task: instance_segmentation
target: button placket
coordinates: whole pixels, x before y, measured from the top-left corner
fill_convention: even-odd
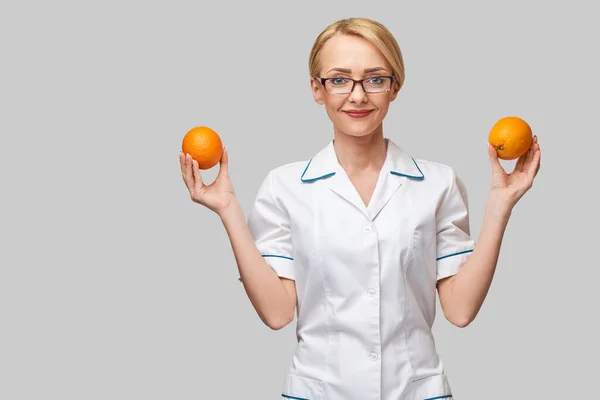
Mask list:
[[[371,235],[365,240],[373,241],[373,249],[375,252],[370,262],[369,268],[371,272],[371,276],[368,282],[373,285],[365,287],[364,292],[368,299],[370,313],[372,320],[372,329],[369,330],[369,337],[371,344],[367,350],[366,356],[376,365],[372,368],[380,368],[379,364],[376,363],[380,357],[379,353],[375,351],[370,351],[381,348],[380,337],[381,319],[379,301],[377,294],[379,289],[377,283],[380,276],[380,263],[378,251],[378,241],[374,223],[369,220],[362,228],[364,235]]]

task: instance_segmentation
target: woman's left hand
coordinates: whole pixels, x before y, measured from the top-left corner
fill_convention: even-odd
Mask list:
[[[518,159],[513,171],[509,175],[501,165],[498,158],[496,150],[493,146],[488,143],[488,152],[492,168],[491,191],[495,198],[500,199],[511,209],[528,190],[532,187],[534,179],[540,168],[541,151],[538,143],[537,136],[534,136],[532,143],[527,153]]]

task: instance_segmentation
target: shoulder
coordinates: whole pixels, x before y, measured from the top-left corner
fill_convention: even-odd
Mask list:
[[[301,178],[304,170],[309,161],[310,160],[304,160],[287,163],[268,170],[262,181],[261,189],[270,192],[275,198],[279,198],[283,197],[287,194],[295,195],[301,188],[302,183]]]
[[[307,198],[304,191],[307,189],[301,187],[302,184],[301,177],[308,160],[304,161],[298,161],[292,162],[269,169],[263,178],[258,190],[254,203],[266,204],[276,205],[280,210],[288,210],[290,204]]]
[[[418,159],[414,159],[417,164],[422,171],[424,176],[423,180],[425,192],[433,196],[439,204],[444,203],[452,205],[461,204],[468,204],[468,195],[466,186],[463,180],[458,175],[456,170],[453,166],[429,160]]]
[[[277,186],[287,186],[299,183],[301,183],[301,176],[309,160],[305,161],[297,161],[278,166],[268,170],[264,178],[264,182],[268,182],[273,188]]]
[[[427,186],[432,185],[442,188],[447,188],[458,182],[462,184],[456,170],[453,166],[430,160],[419,158],[412,158],[424,176],[423,183],[428,182]]]
[[[272,175],[273,179],[285,181],[291,181],[295,180],[300,181],[301,176],[309,161],[310,160],[304,160],[302,161],[297,161],[288,163],[274,168],[269,171],[269,175]]]

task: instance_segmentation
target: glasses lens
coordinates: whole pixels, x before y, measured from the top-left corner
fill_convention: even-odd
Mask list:
[[[366,92],[373,93],[378,93],[387,91],[391,86],[391,78],[387,77],[374,77],[368,79],[364,81],[364,87]]]
[[[328,92],[340,94],[346,93],[350,93],[353,84],[352,80],[344,78],[334,78],[326,80],[326,88]]]
[[[368,93],[379,93],[388,91],[391,87],[391,83],[392,79],[388,77],[372,77],[364,80],[364,90]],[[336,94],[347,94],[352,91],[353,81],[346,78],[338,77],[340,78],[335,78],[326,80],[325,85],[328,92]]]

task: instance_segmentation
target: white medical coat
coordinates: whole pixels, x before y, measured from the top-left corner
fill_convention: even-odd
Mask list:
[[[439,163],[413,159],[387,137],[387,154],[369,205],[365,205],[337,159],[332,140],[309,161],[293,162],[271,170],[262,183],[246,220],[259,252],[279,276],[295,280],[297,292],[296,329],[298,344],[283,386],[282,398],[301,400],[415,400],[452,398],[451,390],[431,332],[436,310],[436,281],[456,273],[475,247],[469,231],[467,195],[453,168]]]

